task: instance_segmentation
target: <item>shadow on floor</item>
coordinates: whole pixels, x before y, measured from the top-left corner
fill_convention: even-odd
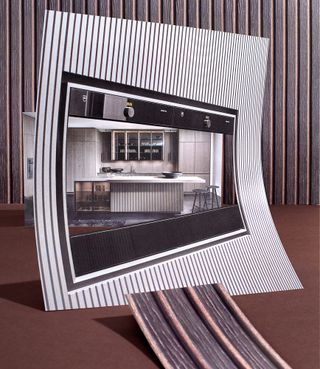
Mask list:
[[[99,318],[94,320],[105,326],[113,331],[119,335],[132,344],[144,354],[158,366],[162,368],[162,366],[159,360],[152,350],[148,342],[139,327],[133,316],[119,316],[121,317]]]
[[[44,306],[42,293],[41,284],[40,280],[34,280],[36,281],[31,281],[16,283],[6,284],[0,285],[0,298],[7,300],[35,309],[39,310],[44,311]]]

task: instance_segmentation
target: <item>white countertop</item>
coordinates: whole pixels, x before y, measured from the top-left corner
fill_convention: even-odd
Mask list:
[[[154,175],[156,176],[148,175],[116,175],[106,176],[100,175],[95,177],[76,179],[75,182],[79,181],[100,182],[125,183],[205,183],[205,179],[200,177],[183,175],[179,177],[175,178],[166,178],[161,175]]]

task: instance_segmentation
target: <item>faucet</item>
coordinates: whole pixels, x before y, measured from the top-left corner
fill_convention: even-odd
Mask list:
[[[135,168],[134,170],[133,165],[131,165],[130,168],[130,174],[134,174],[135,172]]]

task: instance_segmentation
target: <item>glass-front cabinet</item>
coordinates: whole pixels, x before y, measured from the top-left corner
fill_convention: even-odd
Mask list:
[[[115,132],[113,137],[114,145],[114,151],[113,149],[114,156],[113,160],[126,160],[126,137],[125,132]]]
[[[75,196],[75,211],[79,212],[90,211],[110,211],[110,183],[102,181],[97,182],[91,181],[75,181],[75,186],[74,190]]]
[[[150,131],[112,131],[112,160],[163,160],[164,140],[164,132]]]
[[[163,158],[163,133],[153,132],[151,134],[152,149],[151,150],[151,160],[162,160]]]
[[[151,133],[149,132],[141,132],[140,135],[140,160],[151,160],[151,150],[152,146],[151,137]]]
[[[139,133],[137,132],[127,132],[127,160],[139,160]]]

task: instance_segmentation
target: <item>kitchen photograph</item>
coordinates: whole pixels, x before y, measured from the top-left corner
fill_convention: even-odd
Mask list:
[[[222,134],[121,121],[124,114],[132,114],[131,102],[127,99],[116,99],[112,96],[98,94],[78,89],[71,90],[68,123],[66,153],[66,194],[69,226],[82,227],[99,227],[110,229],[200,212],[221,207]],[[109,119],[95,119],[95,110],[100,103]],[[95,107],[88,114],[88,103]]]

